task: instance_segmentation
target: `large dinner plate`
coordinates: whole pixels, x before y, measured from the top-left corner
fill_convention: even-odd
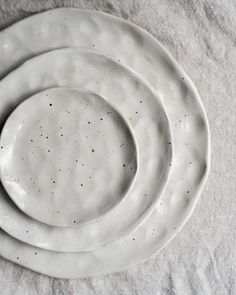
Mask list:
[[[0,253],[3,257],[40,272],[57,277],[83,277],[120,270],[146,259],[155,253],[169,241],[184,224],[191,214],[205,183],[209,168],[210,157],[209,152],[209,130],[205,112],[195,87],[189,78],[161,44],[145,31],[130,23],[103,13],[64,8],[45,12],[26,19],[12,26],[0,34],[0,70],[2,77],[22,62],[33,56],[49,50],[64,47],[79,47],[94,48],[113,58],[129,67],[149,83],[159,96],[167,114],[173,134],[174,146],[174,154],[169,181],[159,203],[153,212],[135,232],[113,243],[92,251],[73,253],[61,253],[40,249],[21,242],[2,232],[0,237],[1,243]]]

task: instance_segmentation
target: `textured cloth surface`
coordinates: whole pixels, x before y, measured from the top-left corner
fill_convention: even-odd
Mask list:
[[[165,45],[193,80],[201,96],[207,112],[210,124],[212,145],[212,160],[210,176],[201,198],[189,222],[173,241],[155,257],[140,265],[127,271],[89,279],[75,280],[64,280],[51,278],[33,272],[0,258],[0,295],[43,295],[56,294],[61,295],[120,294],[164,295],[171,294],[186,295],[191,294],[208,295],[212,294],[223,295],[236,294],[236,163],[236,32],[236,1],[172,0],[109,0],[84,0],[80,1],[72,0],[63,1],[55,0],[46,1],[42,0],[0,0],[0,29],[4,28],[18,20],[34,13],[48,9],[63,6],[85,8],[104,11],[127,19],[143,27]]]

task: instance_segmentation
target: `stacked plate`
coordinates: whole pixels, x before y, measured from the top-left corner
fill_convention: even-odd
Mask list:
[[[45,12],[25,19],[0,33],[0,98],[1,130],[0,147],[0,175],[2,185],[0,199],[0,255],[19,264],[51,276],[67,278],[85,277],[122,270],[129,266],[143,261],[155,253],[171,239],[186,221],[194,208],[207,177],[209,166],[209,129],[204,109],[193,83],[160,43],[142,29],[121,19],[99,12],[63,8]]]

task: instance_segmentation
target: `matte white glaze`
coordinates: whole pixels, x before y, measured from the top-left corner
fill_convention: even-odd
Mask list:
[[[170,240],[186,221],[193,210],[206,180],[209,168],[209,131],[205,113],[195,87],[183,71],[164,48],[155,39],[138,27],[122,20],[105,14],[73,9],[58,9],[37,15],[20,22],[1,33],[0,40],[1,61],[0,66],[2,76],[8,72],[18,64],[32,56],[51,49],[69,46],[95,48],[127,65],[150,83],[160,96],[170,121],[174,139],[174,159],[168,184],[159,204],[151,215],[134,233],[125,237],[114,243],[90,252],[72,253],[58,253],[35,248],[16,240],[3,232],[0,233],[1,246],[0,251],[1,255],[22,265],[49,275],[60,277],[83,277],[120,270],[146,259],[155,253]],[[17,93],[13,90],[13,96],[17,97]],[[32,85],[36,82],[32,79]],[[5,219],[9,218],[6,214]]]

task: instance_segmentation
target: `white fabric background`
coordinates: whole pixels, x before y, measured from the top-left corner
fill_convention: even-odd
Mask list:
[[[141,265],[124,272],[89,279],[77,280],[60,280],[37,274],[0,258],[0,295],[47,295],[51,294],[60,295],[120,294],[164,295],[171,294],[186,295],[191,294],[208,295],[212,294],[223,295],[236,295],[236,154],[236,1],[232,0],[199,0],[148,0],[93,0],[83,1],[69,0],[65,1],[55,0],[44,1],[40,0],[0,0],[0,29],[4,28],[16,21],[33,13],[51,8],[65,6],[94,9],[108,12],[129,20],[146,29],[165,45],[190,76],[198,88],[207,112],[210,124],[212,144],[212,164],[210,176],[199,203],[191,219],[178,236],[163,250],[154,258]]]

